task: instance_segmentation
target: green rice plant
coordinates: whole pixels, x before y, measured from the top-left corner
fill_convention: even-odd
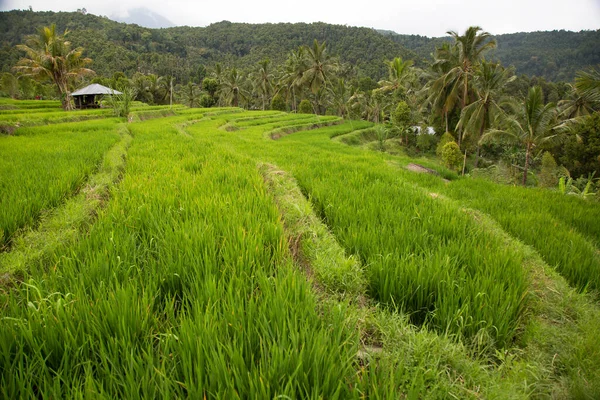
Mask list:
[[[13,235],[18,229],[28,226],[33,227],[43,211],[55,207],[73,194],[96,168],[103,155],[120,137],[115,130],[115,121],[88,122],[69,125],[69,130],[55,130],[50,127],[30,128],[19,130],[16,136],[0,137],[0,180],[2,187],[0,194],[0,248],[7,246]]]
[[[107,208],[86,237],[74,246],[56,251],[56,273],[45,273],[43,265],[30,271],[43,279],[27,282],[9,294],[1,293],[3,323],[0,327],[0,390],[3,397],[70,397],[93,393],[107,397],[177,397],[236,398],[313,397],[344,398],[360,396],[349,382],[356,378],[353,363],[359,341],[355,332],[346,326],[343,310],[320,310],[304,276],[293,268],[287,254],[279,214],[253,161],[208,138],[179,135],[171,123],[184,116],[129,125],[135,139],[129,150],[126,173]],[[216,121],[204,120],[196,125],[216,125]],[[229,134],[214,128],[214,134]],[[201,118],[201,114],[184,117]]]
[[[472,338],[484,329],[498,347],[510,344],[519,324],[525,304],[528,283],[517,256],[505,253],[501,242],[477,228],[477,224],[457,206],[442,203],[419,188],[403,183],[385,161],[387,156],[367,153],[332,142],[329,137],[353,131],[361,124],[345,123],[341,125],[287,136],[280,146],[258,147],[264,126],[228,134],[228,141],[245,153],[277,163],[292,171],[304,193],[310,197],[317,210],[347,251],[358,256],[367,267],[371,295],[394,308],[410,313],[415,323],[425,323],[441,331]],[[200,125],[188,128],[192,137]]]
[[[559,193],[541,189],[502,186],[483,180],[457,180],[450,185],[439,188],[441,192],[462,202],[469,207],[478,209],[488,214],[498,221],[506,231],[535,248],[549,265],[553,266],[573,285],[581,290],[587,289],[598,290],[600,286],[600,257],[598,251],[600,240],[600,227],[597,222],[600,217],[600,211],[596,205],[573,196],[564,196]]]
[[[579,345],[553,358],[562,347],[536,341],[522,358],[513,348],[535,333],[529,322],[542,296],[531,297],[531,290],[547,282],[532,282],[528,255],[489,227],[486,219],[472,208],[482,209],[504,226],[518,220],[496,210],[488,196],[522,205],[530,194],[539,201],[540,218],[551,210],[550,199],[536,192],[516,192],[514,198],[502,197],[502,188],[456,178],[451,184],[432,174],[417,174],[401,167],[413,159],[347,146],[331,139],[373,125],[355,120],[305,131],[301,129],[335,121],[303,119],[269,112],[255,113],[234,109],[180,109],[171,116],[128,124],[133,137],[122,181],[88,233],[76,241],[56,247],[46,259],[29,264],[22,284],[0,294],[0,396],[7,398],[137,397],[158,398],[420,398],[541,397],[592,389],[575,379],[587,380],[596,363],[586,359],[585,349],[593,349],[595,330],[590,328]],[[317,250],[322,242],[342,245],[329,253],[327,245],[312,259],[320,272],[314,275],[330,292],[364,298],[365,307],[327,300],[294,264],[283,224],[295,217],[318,231],[303,251]],[[282,212],[256,164],[275,163],[295,180],[304,200],[296,202],[300,210]],[[52,129],[97,137],[103,130],[99,121],[19,129],[17,138],[53,138]],[[574,217],[561,210],[551,222],[564,234],[569,227],[583,239],[594,235],[596,226],[582,222],[580,204],[569,199],[564,205],[577,210]],[[554,391],[545,387],[548,377],[575,387],[571,392]],[[275,129],[295,133],[274,141],[267,135]],[[543,367],[533,356],[543,343]],[[538,234],[547,239],[551,234],[548,228]],[[118,120],[105,120],[106,127]],[[473,201],[466,196],[473,189]]]

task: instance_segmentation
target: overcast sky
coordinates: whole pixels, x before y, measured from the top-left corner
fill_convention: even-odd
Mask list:
[[[111,16],[116,15],[125,16],[129,8],[146,7],[170,20],[177,25],[202,26],[221,21],[257,23],[270,22],[311,22],[320,21],[331,23],[391,30],[405,34],[417,34],[429,36],[443,36],[448,29],[461,32],[471,25],[478,25],[492,34],[562,29],[575,31],[600,29],[600,0],[464,0],[460,1],[440,0],[370,0],[362,1],[348,0],[344,1],[308,0],[295,1],[255,0],[202,0],[195,2],[180,0],[59,0],[0,0],[0,10],[25,9],[32,5],[34,11],[52,10],[57,11],[74,11],[79,8],[86,8],[89,13]]]

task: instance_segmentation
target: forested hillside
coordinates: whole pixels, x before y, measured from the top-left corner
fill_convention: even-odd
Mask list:
[[[490,52],[489,58],[500,62],[506,66],[514,66],[518,74],[541,77],[551,81],[571,81],[575,76],[576,72],[592,65],[600,64],[600,30],[575,32],[560,30],[562,31],[538,32],[506,34],[494,36],[497,42],[497,48]],[[420,58],[429,59],[437,46],[446,41],[450,41],[450,37],[440,38],[430,38],[418,35],[402,35],[389,31],[378,31],[399,44],[415,52]]]
[[[386,75],[386,68],[382,61],[400,56],[406,59],[414,59],[418,66],[429,60],[436,47],[450,38],[432,38],[416,35],[400,35],[390,31],[375,31],[371,29],[318,23],[243,24],[224,21],[204,27],[179,27],[164,29],[152,29],[116,22],[104,17],[87,14],[59,12],[10,11],[0,13],[0,72],[8,72],[21,56],[14,46],[23,42],[25,36],[34,33],[37,28],[55,23],[60,32],[67,28],[73,32],[70,38],[74,45],[85,47],[87,56],[94,60],[93,70],[106,77],[119,70],[130,76],[137,71],[162,75],[173,75],[180,81],[185,82],[193,78],[199,65],[213,66],[217,63],[242,68],[247,65],[253,65],[266,57],[277,63],[283,62],[288,54],[299,46],[309,44],[315,39],[327,42],[330,52],[357,69],[358,74],[378,80]],[[576,32],[560,31],[506,34],[495,36],[498,46],[488,56],[506,66],[515,65],[517,74],[542,77],[549,81],[571,81],[577,71],[600,63],[600,30]]]
[[[302,45],[311,44],[314,39],[327,42],[329,52],[358,69],[359,74],[377,80],[386,75],[387,68],[382,61],[400,56],[410,59],[417,58],[413,52],[370,29],[318,23],[243,24],[224,21],[205,27],[180,27],[164,29],[150,29],[116,22],[109,19],[88,14],[20,11],[0,12],[0,71],[7,73],[22,55],[13,46],[23,42],[26,35],[35,33],[37,28],[55,23],[59,31],[70,30],[69,38],[75,46],[85,47],[87,57],[94,59],[92,68],[100,75],[108,76],[119,70],[130,76],[137,71],[162,75],[174,75],[178,81],[186,82],[193,77],[200,65],[213,66],[217,63],[242,68],[256,63],[267,57],[276,63],[283,62],[289,53]]]

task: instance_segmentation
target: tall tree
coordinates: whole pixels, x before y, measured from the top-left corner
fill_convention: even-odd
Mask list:
[[[454,45],[456,49],[455,57],[449,56],[443,57],[441,61],[444,65],[449,62],[454,62],[454,65],[445,65],[448,70],[443,76],[442,84],[440,86],[448,90],[448,97],[456,99],[460,99],[461,111],[470,103],[470,93],[475,67],[479,62],[485,52],[492,48],[496,47],[496,43],[488,32],[479,32],[483,29],[477,26],[471,26],[465,32],[463,36],[453,31],[446,32],[454,38]],[[459,128],[458,135],[458,144],[461,145],[462,134]]]
[[[531,158],[533,153],[541,146],[549,143],[558,137],[557,131],[553,130],[556,122],[556,106],[552,103],[544,104],[542,89],[538,86],[531,87],[524,102],[517,103],[513,104],[513,114],[504,121],[502,129],[490,129],[482,137],[481,142],[484,142],[490,138],[495,137],[505,137],[522,145],[526,151],[523,179],[523,185],[527,184],[527,176]]]
[[[338,64],[327,52],[326,43],[319,44],[317,40],[315,39],[312,47],[305,47],[306,52],[309,64],[307,69],[303,72],[303,80],[305,84],[315,96],[316,108],[319,113],[323,113],[320,93],[322,93],[321,88],[327,85],[330,79],[332,79],[335,72],[338,68]]]
[[[252,75],[252,82],[255,90],[260,94],[262,103],[262,110],[266,110],[266,106],[270,101],[270,97],[273,91],[273,83],[274,77],[270,70],[270,63],[271,63],[269,59],[265,59],[259,63],[258,68]]]
[[[438,115],[443,121],[445,126],[445,132],[449,132],[449,116],[454,110],[457,104],[459,91],[457,90],[456,82],[448,81],[446,74],[456,65],[458,65],[458,48],[448,43],[443,43],[441,47],[436,48],[435,56],[435,60],[431,67],[431,71],[426,88],[428,95],[427,102],[431,104],[434,115]]]
[[[348,117],[349,111],[349,101],[353,94],[350,87],[348,86],[343,78],[338,78],[333,85],[331,85],[329,89],[331,101],[331,104],[336,111],[337,115],[344,118]]]
[[[504,69],[499,63],[490,63],[483,60],[475,71],[473,84],[474,90],[474,101],[463,109],[457,127],[463,131],[463,138],[471,135],[475,135],[478,143],[485,131],[491,128],[492,122],[498,116],[504,114],[501,105],[502,90],[506,84],[516,79],[511,69]],[[479,166],[478,165],[480,154],[480,145],[477,144],[475,167]]]
[[[83,48],[71,49],[71,43],[65,39],[70,31],[66,30],[62,36],[56,32],[56,25],[52,23],[51,27],[44,27],[39,30],[37,35],[28,36],[25,44],[17,45],[18,49],[25,52],[25,56],[17,64],[14,69],[23,75],[42,80],[51,80],[56,86],[61,96],[63,109],[68,110],[73,109],[70,92],[70,87],[77,79],[87,75],[93,75],[94,71],[85,67],[91,63],[91,59],[83,57]]]
[[[390,61],[385,62],[388,68],[388,79],[380,81],[379,84],[381,88],[384,92],[391,92],[398,96],[399,98],[395,100],[402,100],[403,95],[406,91],[408,82],[415,76],[412,70],[413,61],[409,60],[403,61],[402,57],[397,57]]]
[[[284,72],[281,79],[282,83],[282,86],[286,88],[287,100],[289,101],[291,96],[292,110],[296,112],[297,106],[297,97],[302,88],[304,72],[308,69],[308,59],[306,55],[305,47],[299,47],[296,51],[292,51],[288,57],[285,64]]]
[[[241,73],[234,67],[229,72],[225,73],[222,79],[220,87],[220,93],[219,100],[230,106],[238,107],[240,103],[240,100],[244,100],[248,98],[248,93],[245,88],[245,83],[246,83],[244,75]]]
[[[561,100],[558,105],[564,118],[573,119],[589,115],[595,111],[600,110],[600,71],[591,68],[589,71],[579,71],[576,76],[575,80],[575,84],[571,86],[571,91],[567,99]]]

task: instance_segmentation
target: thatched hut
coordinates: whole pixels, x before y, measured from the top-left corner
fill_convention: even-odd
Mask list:
[[[123,93],[99,84],[92,84],[76,91],[71,94],[74,100],[75,107],[79,109],[92,108],[99,108],[100,106],[96,98],[97,96],[100,97],[106,95],[122,94]]]

